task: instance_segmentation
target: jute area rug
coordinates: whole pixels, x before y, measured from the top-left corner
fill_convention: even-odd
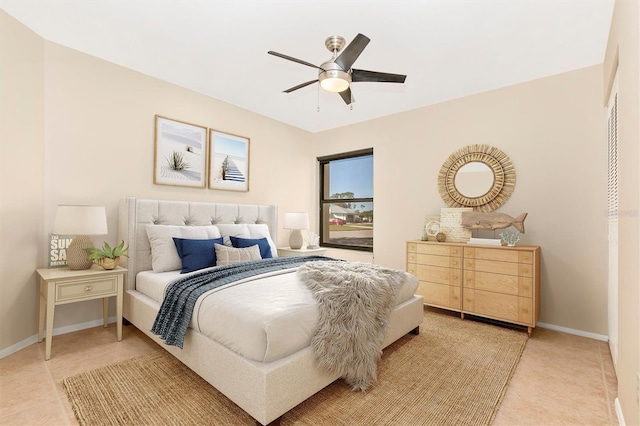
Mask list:
[[[428,308],[418,336],[407,335],[385,349],[378,370],[378,382],[366,392],[354,392],[340,379],[283,415],[281,425],[489,425],[496,414],[509,381],[517,365],[527,341],[527,333],[461,318]],[[80,425],[253,425],[256,421],[198,376],[166,352],[161,352],[142,356],[65,379],[63,384]]]

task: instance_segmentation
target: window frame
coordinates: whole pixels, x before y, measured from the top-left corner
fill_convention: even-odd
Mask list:
[[[325,185],[330,183],[325,178],[325,165],[334,161],[375,155],[373,147],[359,150],[319,157],[317,157],[319,172],[319,201],[318,212],[319,232],[320,238],[319,245],[322,247],[341,249],[368,252],[373,252],[373,245],[369,247],[332,243],[323,241],[324,229],[325,226],[323,218],[324,218],[323,212],[325,207],[340,201],[339,199],[331,198],[324,198],[325,189]],[[374,204],[374,196],[370,197],[364,197],[349,199],[351,203],[364,202],[371,203],[372,211],[375,209]]]

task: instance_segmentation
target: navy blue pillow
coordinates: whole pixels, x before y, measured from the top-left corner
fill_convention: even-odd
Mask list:
[[[249,239],[230,236],[233,247],[238,248],[245,248],[258,244],[262,260],[263,259],[270,258],[274,257],[272,255],[271,248],[268,242],[267,238],[253,239]]]
[[[182,262],[182,268],[181,273],[186,273],[209,267],[216,266],[216,258],[214,244],[223,244],[223,238],[210,239],[206,240],[196,239],[191,239],[173,238],[179,256]]]

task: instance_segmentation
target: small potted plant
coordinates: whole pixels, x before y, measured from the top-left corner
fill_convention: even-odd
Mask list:
[[[106,241],[102,248],[88,248],[87,250],[89,253],[88,259],[92,261],[107,270],[113,269],[118,266],[120,256],[128,256],[127,252],[129,248],[124,246],[124,240],[117,246],[112,248]]]

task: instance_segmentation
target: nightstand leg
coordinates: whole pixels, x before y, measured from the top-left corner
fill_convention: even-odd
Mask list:
[[[40,282],[39,301],[39,311],[38,334],[38,342],[42,342],[44,338],[45,317],[46,307],[46,301],[44,296],[46,289],[46,283],[41,278]]]
[[[55,307],[54,292],[54,283],[47,283],[46,323],[45,353],[45,360],[49,360],[51,356],[52,339],[53,335],[54,311]]]
[[[104,298],[103,299],[103,326],[105,329],[108,325],[108,299],[110,299],[106,297]]]
[[[120,341],[122,340],[123,311],[123,277],[121,276],[118,282],[118,290],[116,298],[116,311],[117,333],[117,340]]]

